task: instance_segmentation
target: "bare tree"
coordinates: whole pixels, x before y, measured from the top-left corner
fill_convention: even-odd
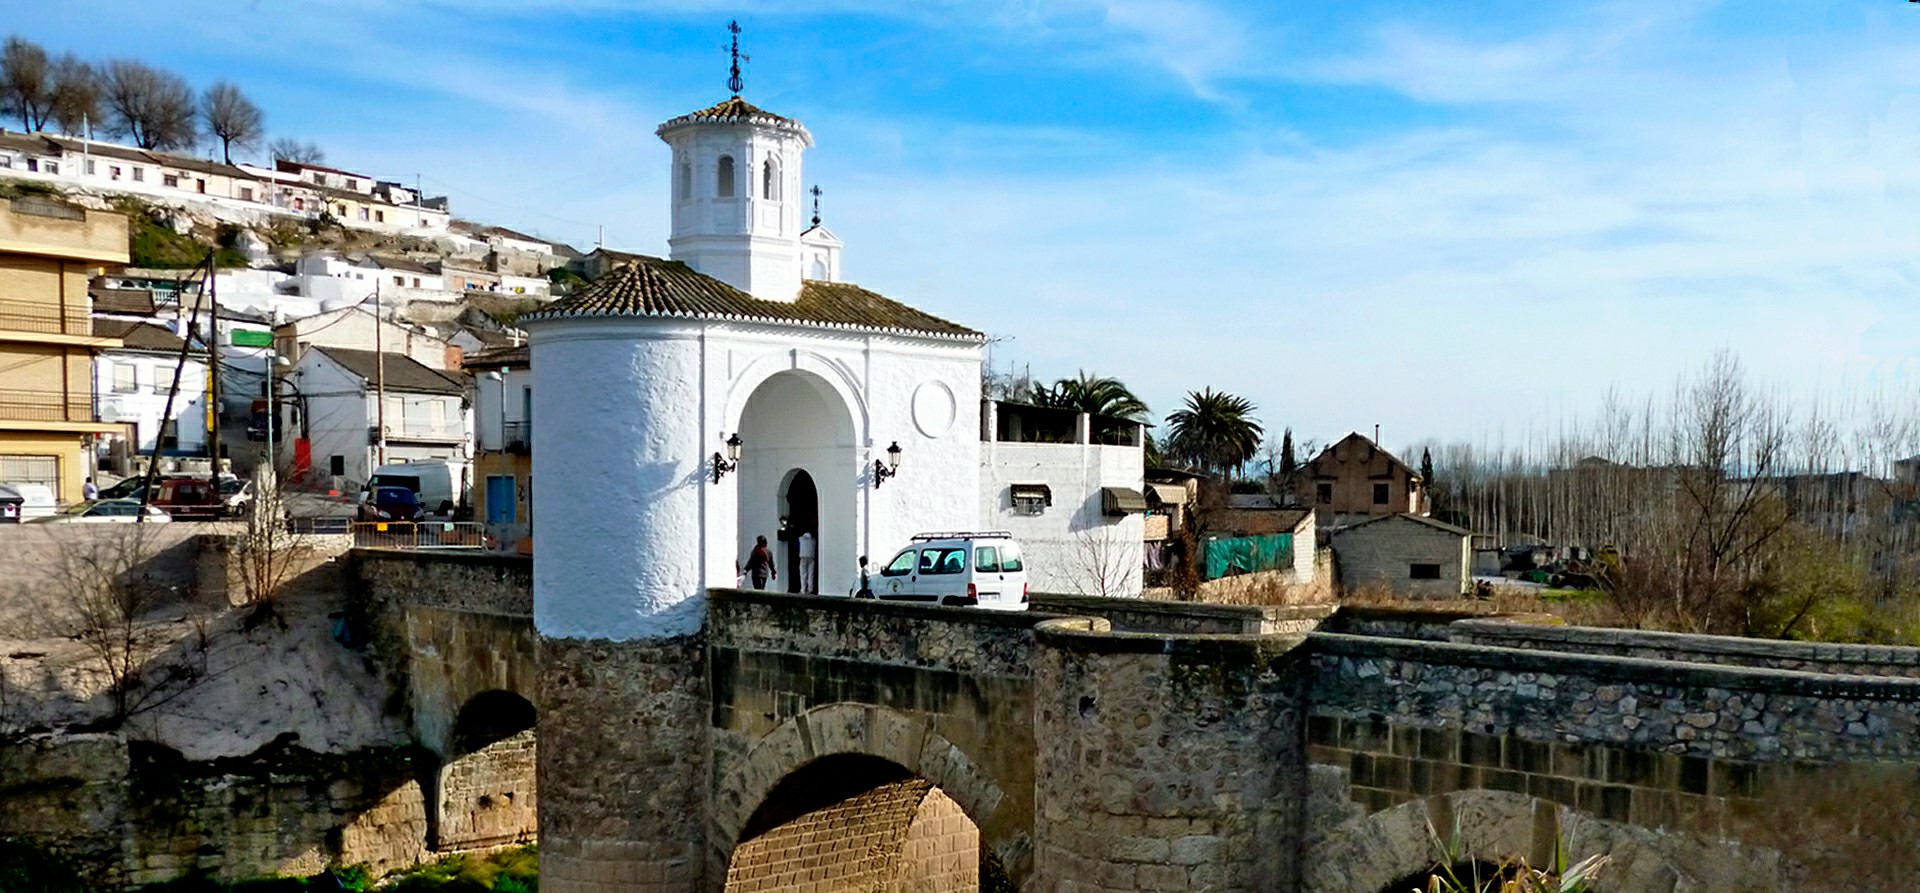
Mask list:
[[[264,132],[264,116],[260,108],[243,94],[237,86],[225,81],[216,81],[202,96],[202,113],[210,133],[220,141],[224,160],[232,164],[231,150],[236,146],[245,147],[257,144]]]
[[[1101,597],[1120,597],[1129,593],[1129,582],[1138,571],[1139,550],[1128,546],[1118,534],[1118,528],[1101,525],[1075,533],[1071,557],[1073,571],[1083,594]]]
[[[61,56],[52,68],[51,118],[64,133],[80,136],[90,136],[89,131],[93,123],[102,121],[101,84],[100,74],[90,65],[71,53]]]
[[[72,638],[82,646],[88,667],[104,683],[111,702],[110,719],[117,724],[192,677],[193,670],[185,664],[156,662],[172,639],[153,615],[172,600],[172,592],[150,579],[143,568],[157,551],[152,525],[137,524],[87,531],[87,537],[63,538],[54,551],[53,584],[43,602],[42,619],[51,627],[44,631]]]
[[[10,36],[0,50],[0,113],[19,116],[24,130],[31,132],[42,130],[48,118],[53,93],[48,55],[43,47],[17,36]]]
[[[290,137],[283,137],[273,140],[269,147],[269,151],[275,161],[285,160],[296,163],[309,164],[317,164],[325,162],[325,153],[316,143],[309,141],[304,142]]]
[[[102,85],[105,103],[112,116],[113,128],[142,148],[167,150],[191,147],[198,138],[196,106],[192,89],[178,75],[149,66],[136,60],[116,59],[106,63]]]

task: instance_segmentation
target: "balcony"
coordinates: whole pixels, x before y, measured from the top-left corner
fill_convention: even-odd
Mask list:
[[[467,435],[463,426],[458,423],[408,419],[399,421],[389,421],[386,428],[388,442],[401,441],[430,442],[443,443],[464,441]]]
[[[530,451],[531,441],[532,425],[531,421],[519,421],[503,423],[503,438],[505,451],[523,454]]]
[[[93,416],[91,395],[49,390],[0,389],[0,420],[34,422],[93,422]]]
[[[62,307],[52,302],[34,302],[0,299],[0,330],[43,334],[91,337],[92,331],[90,316],[86,307]]]

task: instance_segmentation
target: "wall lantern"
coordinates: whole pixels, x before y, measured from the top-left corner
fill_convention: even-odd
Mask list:
[[[725,441],[726,452],[724,456],[719,452],[715,452],[712,457],[712,468],[713,482],[717,484],[721,481],[725,474],[736,470],[738,466],[743,443],[737,431]]]
[[[887,460],[883,461],[878,459],[874,460],[874,485],[876,489],[887,479],[896,475],[903,451],[896,440],[889,447],[886,451]]]

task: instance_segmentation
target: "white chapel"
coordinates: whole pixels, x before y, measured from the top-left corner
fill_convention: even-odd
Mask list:
[[[844,595],[856,585],[860,555],[881,563],[918,530],[971,528],[979,518],[982,334],[841,280],[841,242],[813,216],[804,229],[803,155],[814,142],[801,122],[756,107],[740,98],[737,66],[730,99],[662,123],[656,133],[671,147],[671,234],[667,258],[639,257],[523,320],[529,334],[538,426],[534,427],[535,621],[543,636],[624,639],[673,637],[699,631],[708,587],[731,587],[757,536],[775,549],[779,592],[796,589],[797,537],[807,531],[818,540],[818,592]]]

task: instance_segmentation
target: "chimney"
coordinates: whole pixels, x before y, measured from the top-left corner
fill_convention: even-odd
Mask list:
[[[1373,440],[1376,445],[1378,445],[1380,441],[1380,426],[1377,422],[1374,427]]]

